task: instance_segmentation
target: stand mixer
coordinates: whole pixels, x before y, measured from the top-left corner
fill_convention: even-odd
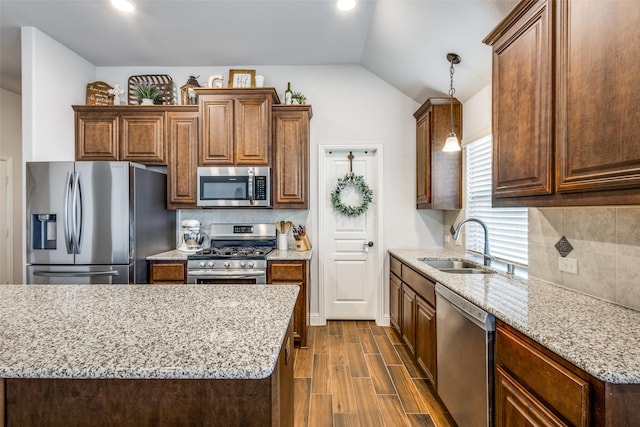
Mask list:
[[[202,232],[200,222],[194,219],[186,220],[181,221],[180,238],[180,244],[177,250],[184,252],[196,252],[209,246],[209,244],[206,233]]]

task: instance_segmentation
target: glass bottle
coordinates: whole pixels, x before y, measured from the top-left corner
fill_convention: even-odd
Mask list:
[[[288,84],[287,89],[285,92],[285,104],[287,105],[291,105],[292,103],[292,92],[290,87],[291,83],[289,81]]]

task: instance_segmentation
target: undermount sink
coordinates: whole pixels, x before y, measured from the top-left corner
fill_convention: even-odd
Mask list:
[[[419,260],[429,266],[437,269],[443,272],[458,274],[490,274],[495,273],[494,271],[484,267],[481,265],[467,260],[449,259],[429,259],[421,258]]]

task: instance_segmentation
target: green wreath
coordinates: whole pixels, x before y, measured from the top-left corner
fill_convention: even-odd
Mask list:
[[[334,210],[335,210],[349,217],[356,217],[365,213],[373,199],[373,192],[365,181],[363,176],[356,176],[351,172],[346,174],[343,178],[339,178],[336,188],[331,192],[331,200]],[[360,205],[352,206],[343,204],[341,198],[342,191],[349,186],[354,188],[360,193],[361,201]]]

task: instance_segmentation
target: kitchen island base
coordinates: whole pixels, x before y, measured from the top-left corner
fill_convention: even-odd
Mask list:
[[[146,425],[163,426],[188,425],[213,426],[293,426],[293,367],[294,363],[292,322],[290,322],[274,371],[269,377],[261,379],[66,379],[8,378],[0,380],[0,397],[4,394],[4,405],[0,409],[0,419],[4,419],[7,426],[95,426],[99,425],[140,426]]]

